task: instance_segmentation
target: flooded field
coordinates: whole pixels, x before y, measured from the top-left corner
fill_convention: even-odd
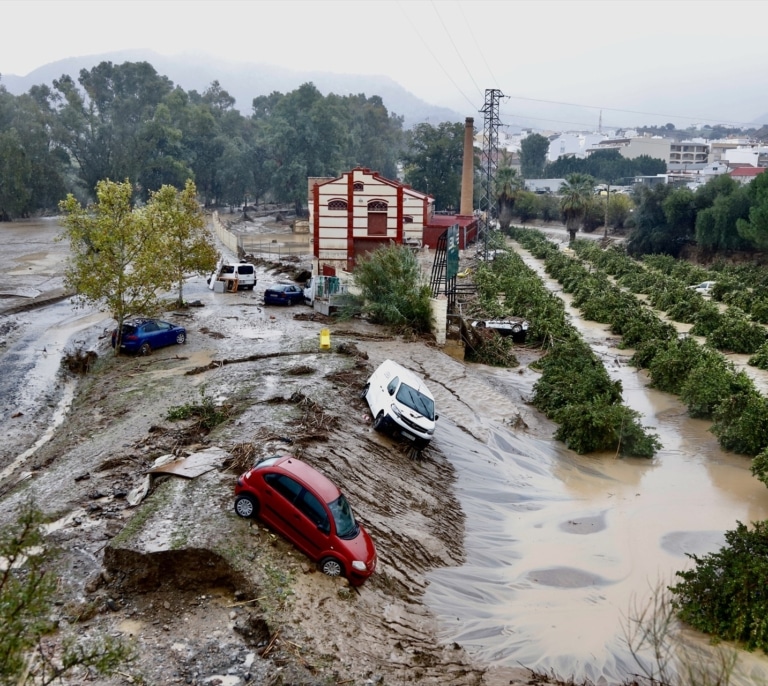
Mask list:
[[[398,340],[361,339],[358,343],[374,365],[387,358],[397,359],[424,376],[436,398],[440,418],[432,449],[457,471],[456,493],[465,517],[465,564],[429,572],[425,603],[437,617],[440,640],[463,646],[479,664],[502,670],[519,666],[605,684],[618,684],[639,671],[623,638],[630,618],[660,584],[674,583],[674,573],[691,564],[685,553],[703,554],[722,546],[725,532],[740,522],[768,519],[768,489],[750,474],[748,458],[721,452],[707,422],[690,419],[676,397],[649,389],[646,377],[628,364],[630,352],[617,349],[603,325],[581,320],[577,312],[569,311],[574,324],[600,355],[612,377],[622,381],[625,403],[643,414],[642,423],[656,432],[664,446],[652,460],[618,459],[612,454],[579,456],[550,439],[555,427],[527,404],[538,374],[526,367],[510,370],[462,363],[433,347]],[[57,356],[82,334],[94,338],[108,325],[102,313],[75,311],[65,302],[36,314],[0,315],[4,339],[0,354],[0,377],[3,400],[2,432],[6,440],[0,469],[18,464],[55,423],[65,421],[68,390],[56,382]],[[192,282],[186,295],[203,299],[206,306],[195,315],[198,323],[226,333],[230,354],[243,354],[242,343],[278,348],[292,337],[311,338],[319,324],[294,320],[289,310],[264,310],[248,295],[213,294],[201,280]],[[37,270],[56,288],[61,256],[56,245],[46,249],[50,226],[45,224],[33,238],[28,226],[2,230],[21,253],[25,239],[33,248],[30,256],[13,255],[12,273],[20,278],[0,280],[4,305],[37,295],[44,287]],[[768,663],[760,656],[743,656],[742,676],[731,683],[768,683]],[[687,641],[706,651],[706,638],[687,632]],[[361,417],[359,435],[370,431]],[[534,259],[524,259],[540,271]]]

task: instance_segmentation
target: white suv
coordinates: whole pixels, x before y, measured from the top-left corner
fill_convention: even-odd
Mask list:
[[[411,371],[391,360],[385,360],[368,379],[362,392],[361,396],[368,404],[374,419],[373,428],[378,431],[390,430],[392,434],[403,437],[411,442],[419,451],[427,446],[432,438],[438,416],[435,412],[434,398],[420,377]]]

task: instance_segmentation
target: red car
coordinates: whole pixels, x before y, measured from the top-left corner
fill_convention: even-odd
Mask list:
[[[335,484],[311,466],[290,455],[268,457],[239,477],[235,489],[234,511],[241,517],[248,518],[258,515],[259,519],[281,534],[319,565],[321,571],[330,576],[346,576],[351,585],[360,585],[375,571],[377,558],[374,543],[365,529],[356,522],[347,500]]]

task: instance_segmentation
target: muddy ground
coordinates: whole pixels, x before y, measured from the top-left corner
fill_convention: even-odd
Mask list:
[[[367,375],[385,356],[394,356],[429,379],[438,400],[442,420],[472,432],[460,388],[467,370],[428,340],[404,340],[366,322],[327,320],[306,307],[264,308],[259,294],[265,284],[288,276],[261,265],[256,291],[214,295],[199,277],[189,281],[185,294],[196,306],[168,312],[163,317],[187,326],[189,342],[142,357],[113,356],[103,326],[81,336],[82,346],[97,353],[93,368],[77,385],[71,409],[47,442],[30,451],[33,430],[12,429],[5,433],[1,523],[8,522],[17,504],[32,496],[50,520],[50,540],[60,551],[53,570],[61,580],[54,615],[62,629],[85,637],[102,631],[134,644],[136,657],[111,679],[90,677],[88,683],[289,684],[505,684],[542,683],[523,667],[488,670],[474,663],[460,645],[439,643],[435,619],[422,602],[430,570],[461,564],[464,558],[464,518],[454,492],[455,473],[437,441],[420,456],[371,429],[367,408],[358,396]],[[235,476],[259,458],[288,451],[315,465],[339,484],[377,545],[379,569],[359,590],[318,573],[307,558],[257,523],[239,519],[232,510]],[[192,479],[148,473],[157,459],[167,455],[182,457],[217,447],[214,468]],[[528,408],[488,388],[499,416],[546,438],[553,428]],[[169,409],[209,403],[226,413],[226,420],[208,432],[195,419],[170,421]],[[320,329],[330,328],[332,349],[319,349]],[[508,384],[529,383],[524,366]]]

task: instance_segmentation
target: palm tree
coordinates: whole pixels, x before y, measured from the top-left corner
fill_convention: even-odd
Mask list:
[[[568,175],[560,188],[560,209],[569,234],[570,242],[575,241],[578,228],[585,215],[594,191],[595,180],[592,176],[581,173],[573,173]]]
[[[499,223],[502,230],[508,230],[512,219],[512,213],[518,192],[524,188],[524,181],[517,171],[509,166],[501,166],[496,171],[494,182],[495,197],[498,209]]]

